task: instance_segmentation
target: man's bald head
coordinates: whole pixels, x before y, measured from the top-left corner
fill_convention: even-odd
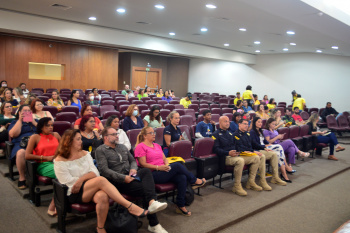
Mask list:
[[[219,125],[221,129],[226,130],[229,128],[230,122],[228,117],[226,116],[221,116],[219,119]]]

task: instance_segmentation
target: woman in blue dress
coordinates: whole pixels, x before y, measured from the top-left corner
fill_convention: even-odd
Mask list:
[[[69,101],[68,99],[68,104],[66,105],[71,106],[76,106],[80,109],[78,110],[81,111],[81,106],[82,108],[81,101],[78,99],[80,94],[78,90],[73,90],[71,94]]]

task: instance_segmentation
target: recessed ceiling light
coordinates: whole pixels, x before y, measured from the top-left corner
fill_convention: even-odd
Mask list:
[[[296,33],[293,31],[287,31],[286,33],[290,35],[294,35]]]
[[[283,48],[283,51],[288,51],[290,49],[286,48]]]
[[[158,4],[154,6],[158,9],[162,9],[166,8],[162,5]]]
[[[175,36],[175,33],[174,32],[170,32],[169,35],[174,36]]]
[[[256,41],[253,43],[259,45],[261,42],[260,41]]]
[[[260,50],[257,50],[254,52],[259,53],[260,53]]]
[[[89,20],[95,21],[97,18],[95,17],[89,17]]]
[[[295,46],[296,46],[296,43],[290,43],[290,45]]]
[[[216,6],[211,4],[207,4],[206,7],[211,9],[215,9],[216,7]]]
[[[209,30],[206,28],[203,28],[199,29],[203,32],[205,32]]]
[[[227,43],[225,43],[224,46],[226,46],[226,47],[230,45]]]
[[[243,31],[244,31],[245,33],[246,29],[247,28],[241,28],[238,30]]]
[[[331,48],[336,50],[340,47],[337,46],[332,46]]]
[[[322,50],[316,50],[317,53],[322,53]]]
[[[125,13],[127,11],[123,8],[118,8],[116,11],[119,13]]]

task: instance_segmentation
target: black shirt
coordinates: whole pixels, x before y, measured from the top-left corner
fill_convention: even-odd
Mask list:
[[[175,130],[175,127],[171,124],[169,125],[164,128],[163,135],[170,135],[171,137],[171,142],[178,141],[179,141],[181,134],[182,134],[180,129],[178,126]],[[163,148],[166,147],[167,147],[167,145],[165,141],[164,136],[163,137]]]
[[[212,135],[212,139],[214,139],[214,144],[213,151],[219,156],[227,156],[229,155],[229,151],[234,150],[236,150],[236,147],[235,142],[233,136],[233,134],[227,130],[224,130],[220,128],[218,128]]]
[[[239,152],[248,151],[252,152],[255,150],[262,150],[266,147],[264,146],[259,144],[252,140],[249,132],[243,132],[238,129],[233,135],[236,142],[237,149]]]

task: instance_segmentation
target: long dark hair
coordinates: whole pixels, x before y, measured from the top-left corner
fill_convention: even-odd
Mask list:
[[[236,118],[239,116],[241,116],[243,115],[238,112],[235,112],[232,117],[232,121],[235,121],[233,122],[238,123]]]
[[[47,125],[49,121],[51,121],[53,120],[49,117],[45,117],[41,118],[38,122],[36,127],[37,131],[37,135],[38,134],[42,133],[42,128],[46,125]]]
[[[256,122],[260,119],[262,118],[259,117],[254,117],[252,124],[252,130],[258,135],[263,134],[262,128],[259,128],[259,130],[256,126]]]
[[[72,91],[70,97],[70,101],[73,102],[74,102],[72,98],[73,98],[73,96],[76,92],[80,92],[79,91],[75,89],[73,90]]]
[[[265,129],[269,130],[270,132],[270,124],[275,121],[277,121],[273,118],[269,118],[266,123],[265,125]]]
[[[151,121],[156,120],[160,123],[161,123],[160,114],[160,112],[155,118],[153,112],[157,110],[161,111],[160,110],[160,107],[157,105],[156,105],[152,106],[152,107],[149,113],[148,113],[150,120]]]
[[[30,106],[25,104],[23,105],[21,105],[18,110],[16,116],[17,121],[19,119],[19,115],[23,108],[25,107],[29,107],[30,109]]]

